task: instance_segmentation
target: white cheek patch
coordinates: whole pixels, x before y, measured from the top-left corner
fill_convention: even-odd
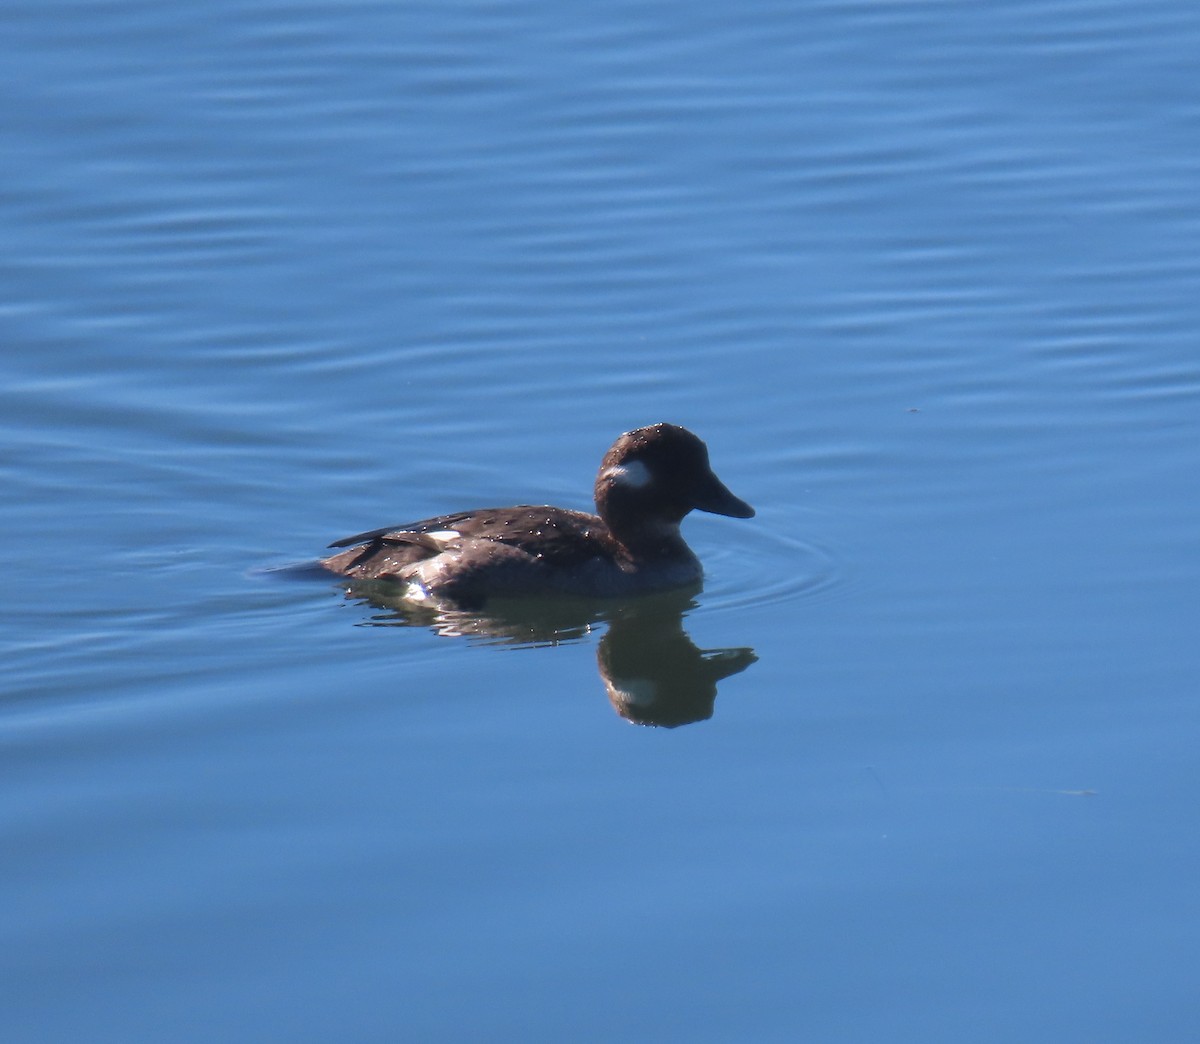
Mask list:
[[[460,539],[461,534],[457,531],[453,530],[437,530],[424,533],[423,536],[432,541],[440,547],[444,548],[448,545]]]
[[[605,473],[615,484],[634,489],[643,488],[649,485],[652,481],[652,476],[648,467],[641,461],[635,460],[625,464],[614,466]]]

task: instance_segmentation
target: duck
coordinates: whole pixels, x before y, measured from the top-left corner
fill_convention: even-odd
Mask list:
[[[594,487],[595,513],[542,505],[478,508],[358,533],[327,545],[337,552],[319,561],[324,570],[358,583],[380,583],[398,587],[404,599],[468,608],[479,607],[491,599],[562,595],[608,598],[651,593],[698,584],[703,576],[702,564],[681,536],[680,523],[693,510],[742,519],[753,518],[756,510],[732,493],[713,472],[706,443],[684,427],[660,422],[622,433],[602,457]]]

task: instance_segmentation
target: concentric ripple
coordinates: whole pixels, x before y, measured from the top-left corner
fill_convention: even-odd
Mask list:
[[[792,538],[770,524],[750,527],[733,542],[716,541],[711,547],[706,541],[694,540],[693,546],[704,562],[706,580],[703,591],[697,598],[704,612],[721,612],[802,600],[824,595],[841,581],[837,559],[831,550],[812,541]]]

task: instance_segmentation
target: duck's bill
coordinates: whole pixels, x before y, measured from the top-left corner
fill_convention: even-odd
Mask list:
[[[737,518],[754,518],[755,512],[753,507],[730,492],[715,476],[711,476],[711,480],[693,496],[693,508],[707,512]]]

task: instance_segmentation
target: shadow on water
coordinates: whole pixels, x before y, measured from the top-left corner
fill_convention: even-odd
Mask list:
[[[718,682],[747,668],[758,659],[752,649],[741,647],[700,650],[683,628],[684,615],[695,607],[700,587],[624,600],[544,599],[496,600],[481,609],[468,610],[413,602],[400,596],[394,584],[369,582],[349,586],[347,596],[383,611],[362,622],[364,626],[413,626],[429,628],[441,636],[463,638],[479,643],[527,647],[553,646],[585,639],[606,623],[607,627],[597,646],[597,666],[610,701],[620,716],[635,724],[674,727],[708,719],[713,715]]]

